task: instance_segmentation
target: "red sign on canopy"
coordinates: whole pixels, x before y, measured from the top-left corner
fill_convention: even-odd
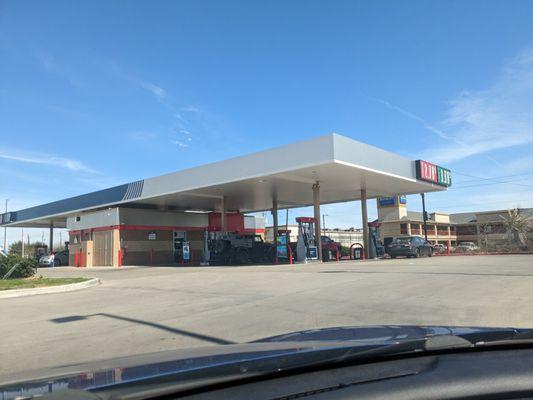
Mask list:
[[[419,179],[435,183],[438,183],[437,165],[421,160],[417,160],[417,173]]]

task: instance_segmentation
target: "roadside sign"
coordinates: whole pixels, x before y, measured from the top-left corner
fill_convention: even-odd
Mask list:
[[[148,233],[148,240],[156,240],[157,237],[156,232],[151,231],[151,232]]]

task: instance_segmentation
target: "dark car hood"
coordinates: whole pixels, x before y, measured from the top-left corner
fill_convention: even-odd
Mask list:
[[[533,334],[533,330],[506,328],[449,327],[441,326],[365,326],[363,327],[339,327],[301,331],[265,338],[249,343],[167,351],[119,358],[103,361],[64,366],[46,370],[28,372],[27,374],[0,378],[0,391],[6,400],[23,394],[38,393],[68,389],[91,389],[167,374],[172,374],[222,365],[298,353],[348,346],[367,346],[371,344],[395,344],[410,340],[452,335],[461,337],[473,343],[484,341],[498,341],[513,338],[518,334],[527,333]]]

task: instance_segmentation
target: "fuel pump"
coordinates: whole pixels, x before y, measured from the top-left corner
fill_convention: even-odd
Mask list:
[[[382,223],[375,221],[368,223],[369,231],[369,258],[374,258],[379,257],[384,255],[384,249],[380,241],[380,234],[379,229]]]
[[[295,219],[298,224],[298,237],[296,249],[297,257],[297,261],[304,262],[310,260],[318,260],[317,238],[315,236],[315,219],[311,217],[299,217]]]
[[[173,248],[174,262],[178,264],[183,263],[184,259],[184,255],[183,250],[186,239],[186,232],[184,231],[173,231]]]

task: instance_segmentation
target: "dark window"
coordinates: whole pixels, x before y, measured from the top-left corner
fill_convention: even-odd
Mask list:
[[[438,225],[437,228],[437,233],[440,235],[448,235],[448,227],[446,226]]]
[[[474,225],[463,225],[461,226],[457,226],[457,235],[476,235],[477,233],[476,226]]]
[[[407,225],[406,223],[402,223],[401,225],[400,223],[400,232],[401,234],[405,234],[409,233],[407,231]]]

